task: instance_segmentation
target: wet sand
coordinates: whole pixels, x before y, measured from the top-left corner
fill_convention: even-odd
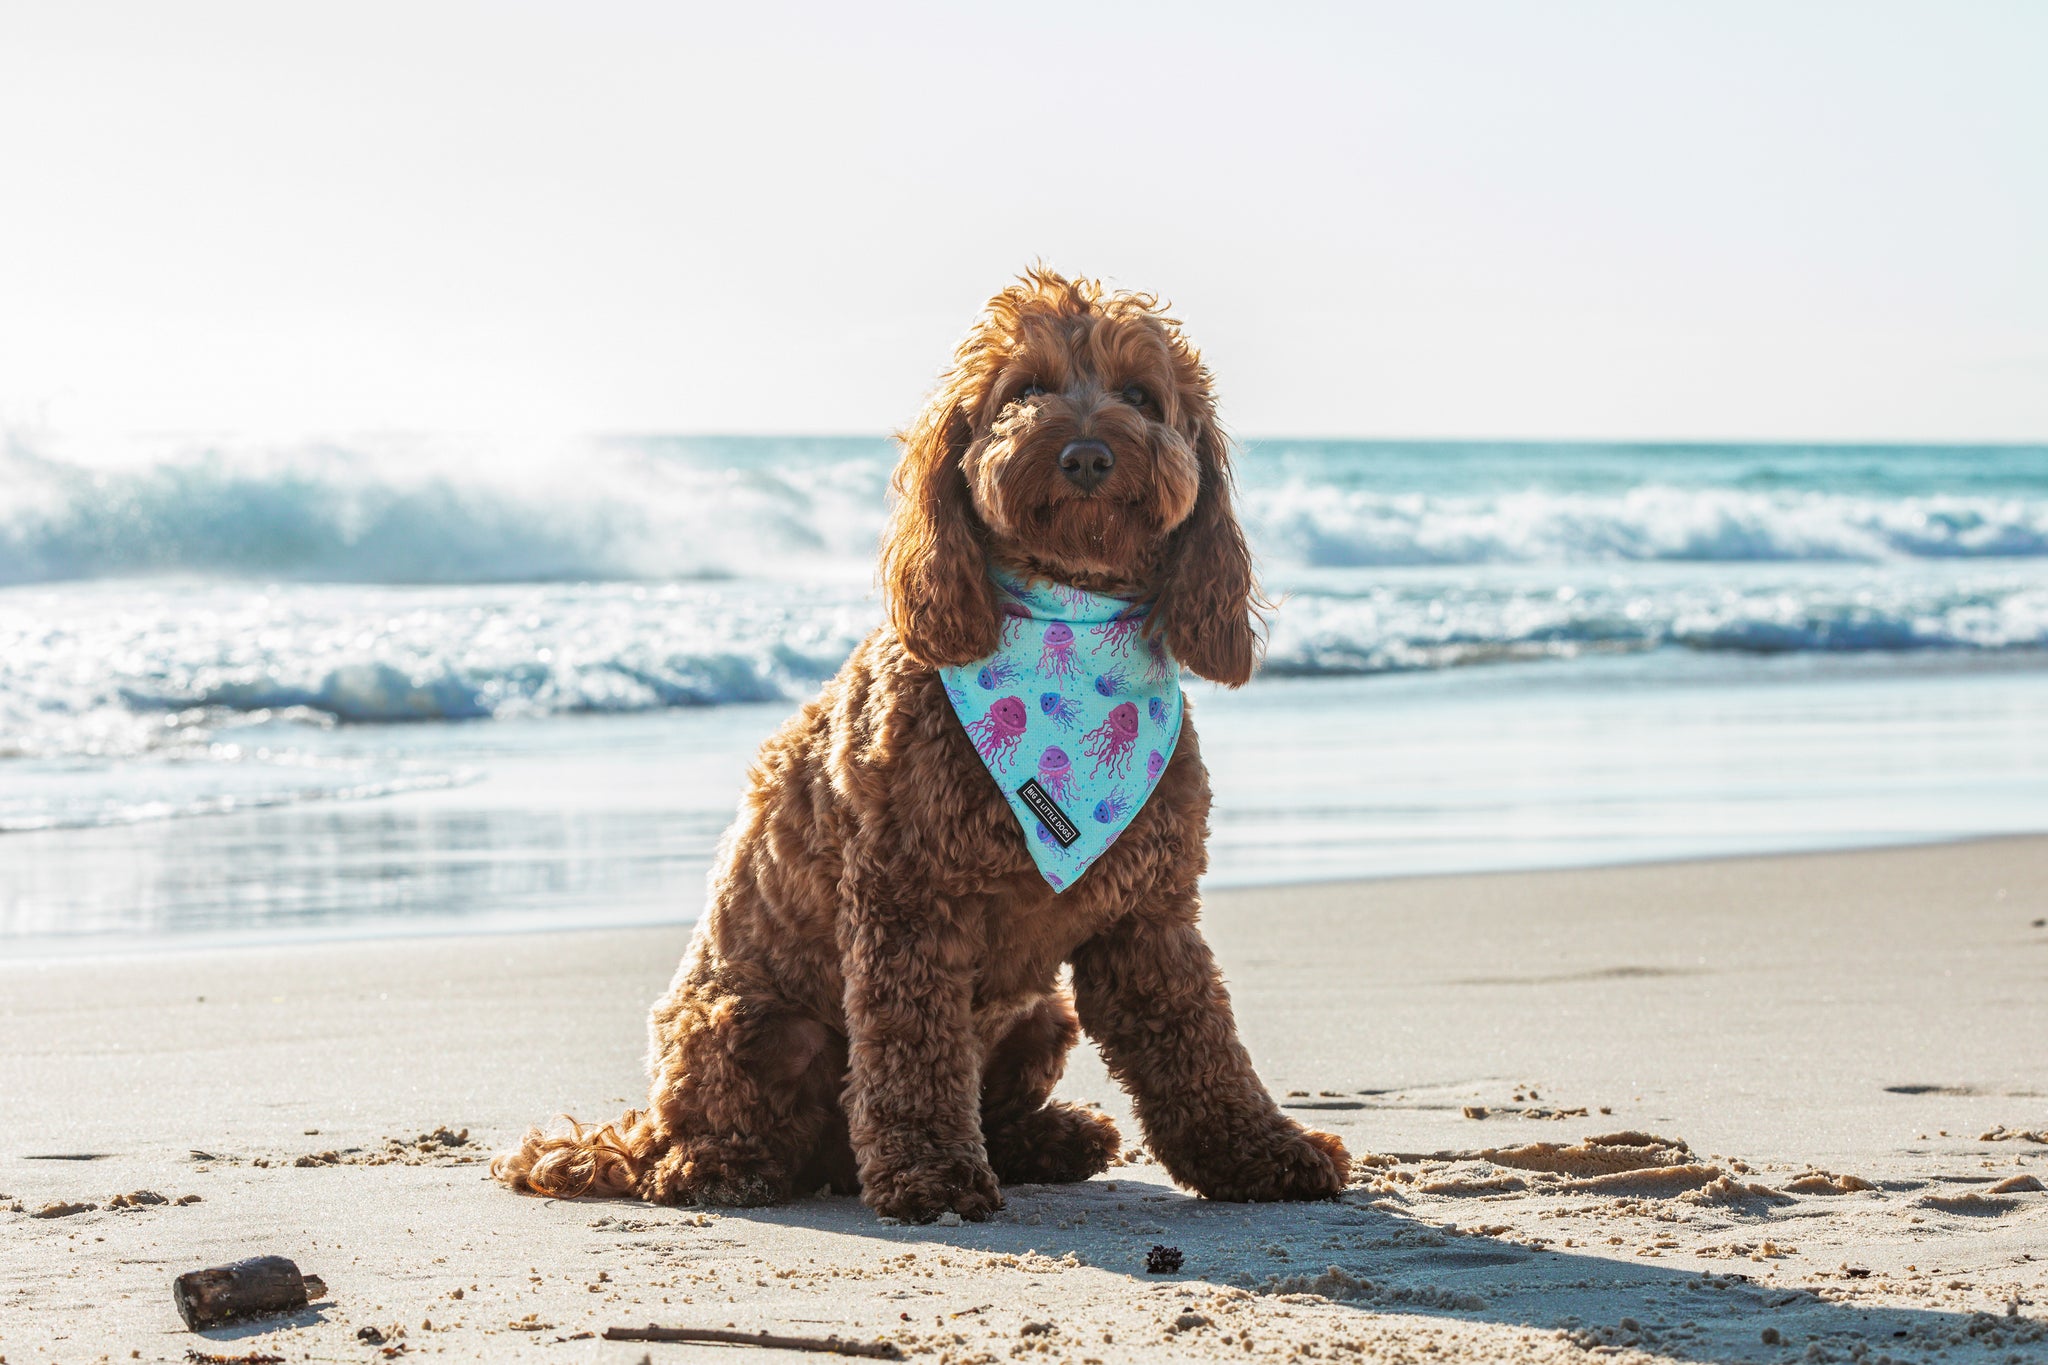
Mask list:
[[[914,1360],[1332,1359],[2033,1360],[2048,1357],[2048,842],[2048,838],[2020,838],[1910,849],[1217,892],[1206,915],[1261,1074],[1298,1114],[1343,1135],[1360,1161],[1345,1199],[1311,1206],[1228,1206],[1189,1198],[1143,1157],[1081,1187],[1016,1187],[990,1224],[884,1227],[851,1198],[813,1198],[770,1211],[720,1212],[519,1199],[484,1180],[481,1158],[555,1110],[606,1117],[642,1090],[643,1019],[687,937],[682,929],[412,940],[0,963],[0,1354],[6,1361],[183,1360],[187,1350],[352,1361],[412,1356],[622,1362],[736,1358],[732,1347],[603,1342],[605,1327],[656,1324],[888,1339]],[[286,1254],[325,1279],[328,1294],[298,1318],[195,1336],[183,1330],[167,1290],[176,1272],[260,1253]],[[1134,1123],[1085,1043],[1061,1091]],[[1146,1272],[1154,1243],[1182,1251],[1178,1273]],[[49,1205],[98,1206],[39,1219]]]

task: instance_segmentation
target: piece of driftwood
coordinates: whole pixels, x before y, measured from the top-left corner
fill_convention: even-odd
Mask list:
[[[696,1328],[667,1328],[650,1324],[646,1328],[615,1327],[606,1329],[603,1339],[617,1341],[728,1344],[812,1352],[821,1352],[889,1360],[901,1360],[903,1355],[894,1344],[885,1342],[853,1342],[834,1337],[781,1336],[763,1332],[753,1334],[731,1330]]]
[[[309,1286],[316,1294],[325,1290],[318,1277],[305,1277],[293,1261],[279,1256],[263,1256],[179,1275],[172,1284],[175,1304],[189,1329],[195,1331],[303,1309],[309,1305]]]

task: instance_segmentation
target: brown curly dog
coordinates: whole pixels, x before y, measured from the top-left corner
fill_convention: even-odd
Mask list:
[[[1150,1150],[1176,1180],[1213,1199],[1264,1200],[1332,1197],[1345,1187],[1349,1157],[1335,1136],[1303,1129],[1270,1099],[1237,1036],[1228,996],[1197,923],[1211,791],[1190,722],[1156,790],[1118,841],[1068,889],[1056,896],[1035,867],[1018,824],[950,705],[937,670],[991,654],[1000,628],[989,567],[1152,602],[1149,624],[1194,673],[1236,687],[1256,665],[1255,588],[1206,367],[1155,300],[1038,269],[992,299],[904,444],[881,561],[888,618],[812,701],[765,744],[713,879],[710,904],[668,993],[652,1011],[649,1103],[611,1124],[551,1137],[536,1129],[491,1169],[513,1189],[552,1196],[627,1195],[667,1204],[765,1205],[828,1182],[888,1217],[981,1219],[1002,1206],[1001,1183],[1081,1181],[1105,1169],[1121,1145],[1108,1118],[1049,1097],[1082,1027],[1131,1095]],[[1062,964],[1072,964],[1072,996],[1056,983]]]

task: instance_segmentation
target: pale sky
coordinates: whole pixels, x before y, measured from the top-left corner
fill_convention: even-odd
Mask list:
[[[810,5],[409,0],[344,4],[10,0],[0,11],[0,424],[60,430],[885,432],[909,419],[982,299],[1033,259],[1167,295],[1218,372],[1227,420],[1244,435],[2048,440],[2048,3],[1653,3]]]

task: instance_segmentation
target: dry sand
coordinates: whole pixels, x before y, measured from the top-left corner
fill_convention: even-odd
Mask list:
[[[0,964],[0,1355],[7,1362],[184,1359],[188,1350],[350,1362],[427,1357],[613,1362],[805,1358],[744,1348],[608,1343],[588,1334],[648,1323],[884,1338],[929,1361],[1201,1359],[2048,1361],[2048,839],[2017,839],[1905,850],[1217,893],[1207,915],[1254,1057],[1296,1113],[1341,1133],[1361,1160],[1347,1197],[1315,1206],[1219,1206],[1182,1195],[1142,1158],[1082,1187],[1012,1187],[1004,1213],[984,1226],[883,1227],[853,1199],[823,1198],[751,1213],[521,1199],[487,1184],[478,1158],[555,1109],[607,1117],[641,1089],[642,1020],[686,938],[677,930],[402,941]],[[175,1317],[167,1287],[175,1272],[260,1253],[284,1253],[325,1278],[328,1294],[298,1318],[195,1337]],[[1085,1045],[1063,1091],[1129,1116]],[[1178,1274],[1145,1272],[1155,1242],[1182,1250]],[[49,1204],[96,1207],[38,1219]]]

